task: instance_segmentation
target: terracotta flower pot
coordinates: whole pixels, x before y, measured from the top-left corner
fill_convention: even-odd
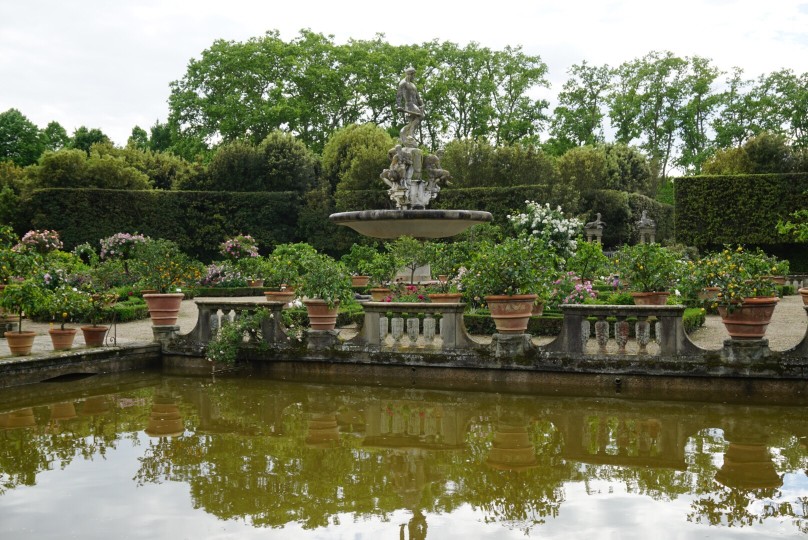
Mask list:
[[[326,301],[319,299],[308,299],[303,301],[308,313],[311,330],[332,330],[335,328],[338,311],[338,302],[334,303],[334,307],[329,307]]]
[[[296,293],[292,290],[286,290],[282,291],[265,291],[264,294],[267,301],[280,302],[287,304],[291,302],[295,299]]]
[[[434,303],[458,303],[461,301],[462,295],[461,293],[433,293],[428,295],[430,301]]]
[[[357,276],[351,276],[352,287],[359,287],[357,288],[365,287],[368,285],[370,278],[369,276],[355,275]]]
[[[665,292],[653,291],[655,292],[632,292],[630,293],[634,300],[635,305],[666,305],[668,297],[671,293]]]
[[[534,302],[531,315],[534,316],[538,317],[542,316],[543,312],[544,304],[543,302]]]
[[[55,350],[68,350],[72,348],[74,339],[77,332],[77,328],[67,328],[65,329],[49,329],[49,334],[52,341],[54,351]]]
[[[529,321],[537,295],[533,294],[526,295],[498,295],[486,296],[485,299],[496,327],[497,332],[507,334],[520,334],[525,333]]]
[[[106,333],[109,328],[108,326],[82,326],[81,329],[84,337],[85,345],[88,347],[98,347],[103,345]]]
[[[382,287],[376,288],[371,288],[369,292],[373,301],[378,302],[384,301],[385,298],[391,294],[391,289]]]
[[[775,297],[751,297],[744,299],[742,303],[729,312],[725,306],[719,306],[718,310],[724,325],[732,339],[759,339],[763,338],[779,298]]]
[[[152,294],[144,294],[143,297],[147,304],[153,326],[175,325],[177,321],[181,303],[184,297],[184,293],[154,293]]]
[[[808,305],[808,288],[801,288],[797,291],[800,293],[804,305]]]
[[[713,300],[717,298],[719,291],[720,293],[720,288],[711,286],[710,287],[706,287],[698,293],[698,298],[704,301]]]
[[[16,331],[6,331],[4,335],[5,335],[11,354],[15,356],[24,356],[30,354],[32,349],[34,340],[36,333],[31,331],[24,331],[20,332]]]
[[[262,287],[264,283],[264,279],[255,279],[251,280],[247,280],[247,283],[248,287],[255,288]]]

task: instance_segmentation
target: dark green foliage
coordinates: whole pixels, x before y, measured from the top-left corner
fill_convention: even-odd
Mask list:
[[[219,146],[208,167],[208,173],[210,184],[207,189],[218,191],[228,191],[249,192],[259,190],[264,174],[263,160],[260,152],[251,142],[240,140],[236,140]]]
[[[22,203],[26,226],[37,229],[53,229],[59,232],[67,251],[86,241],[96,246],[99,239],[124,231],[136,231],[149,237],[169,239],[177,243],[189,255],[204,262],[219,258],[218,245],[227,238],[242,233],[254,236],[263,250],[268,252],[276,244],[297,241],[296,228],[300,199],[297,194],[286,192],[266,193],[131,191],[88,189],[48,189],[35,191]]]
[[[779,219],[787,220],[790,213],[808,207],[808,174],[793,173],[784,175],[770,174],[764,175],[704,176],[679,178],[675,180],[676,222],[676,234],[678,242],[699,247],[715,246],[727,243],[738,243],[756,245],[788,243],[788,238],[776,232],[776,224]]]

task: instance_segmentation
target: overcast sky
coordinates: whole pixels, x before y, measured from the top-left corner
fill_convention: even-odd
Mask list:
[[[285,40],[293,39],[303,27],[334,37],[340,43],[350,38],[369,39],[382,32],[392,44],[421,43],[435,38],[465,44],[471,40],[496,50],[508,45],[521,45],[527,54],[538,54],[548,65],[553,95],[561,88],[570,65],[583,61],[614,66],[656,50],[669,50],[680,56],[700,55],[712,59],[721,70],[742,67],[749,78],[788,67],[798,73],[808,72],[808,0],[622,0],[449,1],[411,2],[298,0],[294,1],[210,0],[0,0],[0,112],[16,108],[41,128],[56,119],[71,134],[77,127],[99,128],[122,146],[136,124],[147,129],[157,120],[166,121],[169,82],[182,78],[188,63],[217,39],[244,41],[276,28]]]

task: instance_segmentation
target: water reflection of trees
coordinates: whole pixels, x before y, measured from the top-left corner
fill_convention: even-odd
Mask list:
[[[75,400],[77,417],[53,422],[48,406],[34,407],[35,427],[0,430],[0,472],[4,489],[33,484],[39,472],[75,459],[101,457],[123,439],[150,434],[134,479],[139,485],[169,481],[188,483],[194,506],[224,519],[242,519],[259,526],[279,527],[294,521],[307,528],[326,526],[339,514],[386,519],[403,507],[413,512],[412,534],[425,529],[429,514],[449,512],[468,504],[490,520],[524,532],[562,513],[566,483],[581,482],[592,494],[600,483],[622,484],[627,492],[660,500],[673,500],[685,495],[693,497],[688,519],[695,523],[753,526],[769,519],[791,521],[796,529],[805,531],[806,496],[789,500],[779,488],[751,489],[731,483],[752,471],[770,480],[808,467],[805,444],[806,421],[789,409],[755,410],[715,405],[695,408],[686,403],[654,404],[627,401],[447,393],[411,390],[350,388],[232,380],[202,385],[196,380],[170,379],[158,389],[106,397],[107,409],[90,416],[80,414],[87,400]],[[745,452],[730,460],[733,444]],[[750,445],[758,445],[764,453],[750,454]]]

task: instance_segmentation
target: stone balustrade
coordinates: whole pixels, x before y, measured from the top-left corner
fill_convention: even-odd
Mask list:
[[[604,355],[610,354],[623,355],[629,354],[644,355],[649,354],[648,346],[651,341],[651,325],[653,320],[657,355],[667,357],[694,354],[703,351],[688,339],[684,331],[683,323],[684,305],[668,306],[577,305],[562,305],[564,320],[561,333],[557,339],[546,347],[546,351],[579,355],[591,354]],[[634,326],[634,347],[629,346],[631,332],[629,319],[636,319]],[[593,333],[597,347],[594,353],[590,351],[588,345]]]
[[[249,356],[255,360],[308,361],[356,365],[367,364],[505,369],[591,373],[763,377],[804,377],[808,372],[808,335],[793,349],[781,352],[770,351],[767,340],[726,340],[723,349],[705,350],[691,342],[684,331],[683,306],[562,305],[563,322],[560,334],[550,343],[539,345],[527,334],[495,334],[490,338],[476,340],[469,336],[463,322],[465,304],[433,303],[365,302],[363,323],[354,337],[347,339],[338,331],[308,330],[301,341],[291,338],[281,319],[282,303],[259,300],[202,298],[195,300],[200,312],[196,324],[189,334],[179,335],[179,327],[154,327],[156,339],[162,342],[164,354],[188,357],[202,357],[209,340],[222,325],[243,313],[265,308],[272,314],[262,322],[261,337],[268,347],[257,347]]]
[[[365,315],[362,331],[352,342],[384,350],[422,349],[444,351],[480,347],[467,334],[463,321],[463,314],[466,304],[462,303],[421,303],[399,302],[364,302],[363,307]]]

